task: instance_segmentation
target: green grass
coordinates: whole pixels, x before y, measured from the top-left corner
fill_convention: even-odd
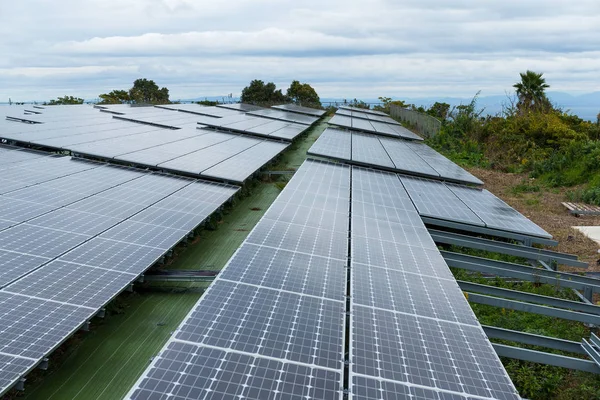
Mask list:
[[[124,309],[122,313],[110,315],[104,319],[93,319],[94,327],[89,333],[75,336],[63,346],[65,352],[58,352],[52,357],[49,371],[29,374],[24,394],[16,396],[29,400],[60,400],[64,399],[87,400],[111,400],[123,398],[149,364],[150,357],[156,356],[169,337],[200,297],[205,283],[153,283],[143,285],[140,293],[126,294],[119,297],[110,308]],[[233,207],[224,213],[222,220],[215,224],[216,230],[205,230],[188,246],[176,250],[174,259],[164,268],[173,269],[203,269],[220,270],[241,244],[278,195],[287,178],[283,177],[278,181],[255,181],[247,196],[236,200]],[[306,158],[306,152],[326,127],[323,121],[317,125],[295,143],[269,167],[270,171],[296,170]]]

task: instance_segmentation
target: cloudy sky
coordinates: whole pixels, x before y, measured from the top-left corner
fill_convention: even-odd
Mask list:
[[[504,94],[518,78],[518,73],[527,69],[543,72],[553,90],[576,94],[600,90],[600,2],[596,0],[563,1],[553,0],[505,0],[501,1],[461,0],[331,0],[325,1],[249,0],[0,0],[0,101],[44,100],[67,94],[92,99],[113,89],[128,89],[136,78],[144,77],[170,89],[172,99],[232,94],[237,95],[252,78],[272,81],[285,90],[292,79],[311,83],[322,97],[346,97],[373,98],[380,96],[416,97],[425,96],[471,96],[480,89],[483,95]]]

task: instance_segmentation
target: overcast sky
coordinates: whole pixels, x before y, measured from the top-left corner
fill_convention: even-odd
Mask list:
[[[543,72],[552,90],[573,93],[600,91],[600,0],[563,1],[553,0],[454,1],[440,0],[330,0],[326,1],[236,0],[0,0],[0,101],[44,100],[67,94],[92,99],[113,89],[128,89],[136,78],[144,77],[170,89],[171,99],[232,94],[237,95],[252,78],[272,81],[285,90],[293,78],[312,84],[321,97],[345,97],[374,98],[378,96],[416,97],[423,96],[471,96],[480,89],[483,95],[504,94],[518,78],[518,73],[527,69]]]

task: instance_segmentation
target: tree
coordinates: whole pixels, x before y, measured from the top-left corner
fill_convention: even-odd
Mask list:
[[[129,91],[129,97],[131,101],[140,104],[164,104],[169,103],[169,90],[165,87],[159,89],[158,85],[153,80],[149,80],[144,78],[141,78],[134,81],[133,87]]]
[[[100,94],[99,97],[103,100],[98,104],[115,104],[130,103],[131,99],[128,91],[124,90],[114,90],[107,94]]]
[[[54,99],[44,104],[51,105],[67,105],[78,104],[82,104],[84,103],[84,99],[75,97],[73,96],[64,96],[62,97],[58,97],[55,101]]]
[[[305,83],[301,83],[295,79],[287,90],[287,95],[288,99],[297,104],[306,106],[311,107],[321,107],[320,99],[318,95],[314,89],[309,84]]]
[[[522,112],[527,111],[546,111],[552,108],[545,94],[545,90],[550,87],[545,81],[545,78],[542,77],[543,73],[538,73],[528,70],[524,73],[520,73],[521,81],[513,85],[516,90],[518,98],[517,108]]]
[[[262,80],[252,80],[249,85],[242,90],[240,101],[243,103],[266,105],[285,102],[285,97],[280,89],[276,89],[276,85],[271,82],[265,84]]]
[[[448,117],[449,112],[450,108],[450,104],[446,103],[435,102],[426,112],[428,114],[436,118],[437,118],[441,121],[445,121]]]
[[[378,98],[382,105],[376,105],[372,108],[377,111],[381,111],[390,114],[391,110],[390,112],[391,105],[396,105],[402,108],[406,108],[407,106],[406,102],[401,100],[392,100],[392,98],[388,97],[384,97],[380,96]]]

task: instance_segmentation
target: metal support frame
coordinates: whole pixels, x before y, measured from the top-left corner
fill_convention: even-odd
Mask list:
[[[47,358],[43,358],[39,363],[37,366],[38,369],[44,370],[44,371],[48,369],[49,365],[49,359]]]
[[[583,302],[587,304],[593,304],[593,290],[588,287],[584,287],[584,294],[580,293],[580,291],[574,288],[571,288],[571,291]],[[550,265],[543,261],[538,260],[537,262],[531,261],[532,266],[536,267],[538,264],[547,270],[552,271],[558,271],[555,263]]]
[[[550,246],[557,246],[558,242],[554,240],[550,239],[516,233],[502,230],[456,222],[423,216],[421,216],[422,221],[427,225],[442,227],[472,233],[482,234],[488,236],[510,239],[515,240],[529,246],[533,243]]]
[[[101,308],[96,314],[95,316],[99,318],[105,318],[106,314],[106,310],[105,308]]]
[[[588,372],[596,374],[600,374],[600,368],[595,362],[578,358],[543,352],[511,346],[495,343],[491,343],[498,356],[516,359],[549,365]]]
[[[449,266],[474,271],[485,273],[489,273],[500,276],[517,278],[526,281],[543,283],[582,290],[589,286],[594,292],[600,292],[600,280],[575,274],[560,272],[549,271],[544,269],[478,257],[457,253],[445,251],[440,251]]]
[[[514,290],[496,287],[492,286],[457,280],[460,287],[464,291],[506,298],[524,302],[530,302],[553,307],[558,307],[571,310],[600,316],[600,307],[575,301],[566,300],[548,296],[540,295]]]
[[[490,338],[505,340],[525,344],[543,347],[573,353],[587,355],[587,354],[582,347],[580,342],[571,341],[562,339],[528,333],[507,329],[484,325],[482,325],[485,333]]]
[[[582,340],[582,348],[586,353],[597,365],[600,369],[600,339],[592,332],[589,341],[585,339]]]
[[[587,268],[588,264],[584,262],[578,261],[576,256],[564,253],[557,252],[531,247],[469,236],[455,233],[429,229],[429,233],[436,243],[441,243],[482,250],[540,261],[551,263],[555,262],[559,264],[582,268]]]
[[[17,391],[23,391],[25,390],[25,386],[26,378],[22,377],[17,381],[17,382],[14,387]]]
[[[466,292],[469,302],[481,304],[537,314],[546,316],[596,325],[600,325],[600,316],[573,311],[539,305],[512,300],[504,299],[470,292]]]
[[[90,321],[87,321],[81,326],[81,330],[85,332],[88,332],[90,329]]]

